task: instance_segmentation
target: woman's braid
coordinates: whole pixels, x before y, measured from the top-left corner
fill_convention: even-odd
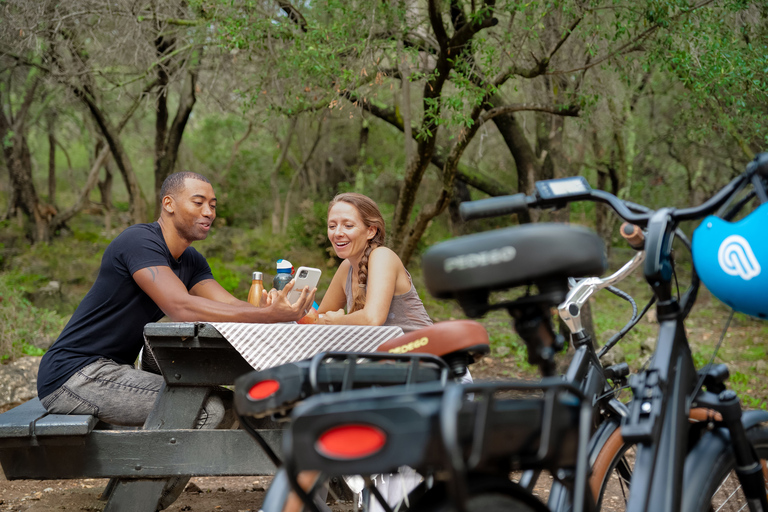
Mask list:
[[[368,272],[368,263],[371,252],[382,244],[375,241],[377,237],[376,235],[372,240],[369,240],[367,246],[359,263],[358,270],[358,286],[354,296],[353,306],[351,312],[357,311],[364,308],[365,300],[366,296],[365,292],[365,288],[367,284]]]

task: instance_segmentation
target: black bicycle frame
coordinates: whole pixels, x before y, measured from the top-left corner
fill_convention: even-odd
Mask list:
[[[698,381],[683,321],[698,292],[698,280],[695,279],[680,304],[672,294],[672,273],[671,244],[673,233],[677,226],[673,218],[674,209],[664,208],[654,213],[649,220],[646,241],[647,258],[644,273],[658,300],[657,307],[659,330],[656,348],[647,370],[632,377],[630,383],[634,397],[629,416],[622,422],[622,433],[625,441],[637,444],[635,469],[632,476],[631,491],[627,507],[628,512],[677,512],[681,506],[683,471],[686,455],[689,449],[688,440],[690,428],[688,412],[697,399]],[[736,452],[752,453],[752,465],[759,464],[749,446],[745,430],[739,421],[727,423]],[[768,511],[765,489],[753,489],[762,484],[739,475],[746,494],[761,497],[750,502],[750,509]],[[709,400],[707,406],[719,412],[733,405],[718,400]]]
[[[718,209],[724,208],[738,192],[750,183],[754,184],[757,196],[763,201],[768,200],[760,181],[768,178],[768,153],[762,153],[748,165],[745,173],[735,178],[702,205],[682,209],[666,208],[653,212],[644,207],[622,201],[612,194],[598,190],[585,191],[575,196],[553,197],[527,196],[523,194],[487,200],[487,207],[479,201],[462,209],[464,219],[513,213],[531,208],[561,207],[572,201],[588,200],[608,204],[622,219],[648,229],[645,239],[646,258],[644,274],[656,297],[659,326],[657,344],[648,369],[629,380],[634,396],[629,415],[622,420],[622,434],[625,441],[638,445],[627,511],[632,512],[677,512],[681,506],[683,470],[689,447],[690,427],[687,413],[693,406],[702,406],[717,411],[723,418],[723,424],[728,430],[737,465],[736,472],[752,511],[768,511],[768,503],[759,460],[747,437],[737,396],[729,391],[717,393],[701,392],[683,322],[695,301],[698,290],[698,278],[694,270],[691,286],[679,302],[672,294],[673,266],[671,247],[677,226],[683,221],[700,219]]]

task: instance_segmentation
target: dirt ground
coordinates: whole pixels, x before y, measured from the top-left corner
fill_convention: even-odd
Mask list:
[[[84,479],[80,480],[34,480],[14,481],[0,480],[0,510],[18,512],[46,512],[60,510],[94,512],[102,511],[106,502],[99,499],[108,481],[104,479]],[[178,500],[166,510],[173,512],[188,511],[239,512],[258,510],[270,481],[271,477],[230,477],[226,478],[193,478]]]

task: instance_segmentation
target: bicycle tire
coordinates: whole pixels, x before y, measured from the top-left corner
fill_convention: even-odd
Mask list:
[[[482,475],[475,477],[470,477],[468,483],[469,496],[466,506],[466,512],[549,512],[544,504],[520,486],[509,480],[499,476]],[[445,484],[441,483],[429,490],[408,508],[409,512],[450,512],[456,509]]]
[[[626,505],[629,494],[629,487],[635,460],[635,445],[623,441],[620,425],[616,427],[603,444],[598,448],[598,452],[592,466],[592,470],[589,480],[589,484],[596,503],[596,510],[602,510],[608,512],[621,511],[626,509]]]
[[[746,500],[734,470],[735,460],[727,431],[720,429],[707,433],[697,445],[694,457],[689,456],[686,462],[685,480],[682,510],[692,512],[746,510]],[[748,429],[747,434],[762,462],[764,477],[768,477],[766,466],[768,458],[768,428],[761,425]]]

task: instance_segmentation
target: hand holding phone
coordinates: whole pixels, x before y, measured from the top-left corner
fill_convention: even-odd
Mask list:
[[[308,286],[310,291],[314,288],[316,288],[322,273],[320,269],[302,266],[295,272],[295,283],[288,295],[288,299],[291,304],[297,302],[304,287]]]

